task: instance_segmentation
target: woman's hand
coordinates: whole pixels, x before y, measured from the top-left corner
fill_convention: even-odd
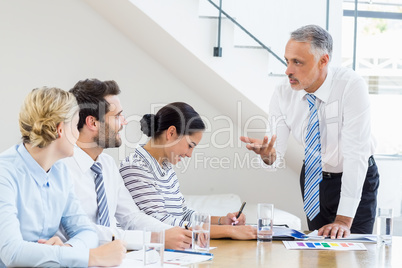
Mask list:
[[[239,218],[237,218],[237,215],[240,213],[238,212],[232,212],[234,213],[229,213],[226,215],[227,216],[221,217],[221,222],[220,220],[221,225],[245,225],[246,219],[246,218],[245,214],[241,213]]]
[[[257,239],[257,228],[254,227],[250,225],[242,225],[240,226],[232,226],[231,229],[231,233],[230,238],[238,240],[250,240]]]

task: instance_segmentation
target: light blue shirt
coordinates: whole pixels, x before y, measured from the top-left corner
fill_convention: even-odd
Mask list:
[[[65,165],[59,161],[54,164],[51,169],[47,172],[33,159],[23,144],[15,146],[0,154],[0,267],[11,266],[88,266],[89,249],[98,246],[98,239],[97,235],[74,193],[72,180]],[[71,239],[67,241],[72,247],[46,245],[36,243],[40,239],[49,239],[55,235],[60,225],[64,228],[67,234]]]

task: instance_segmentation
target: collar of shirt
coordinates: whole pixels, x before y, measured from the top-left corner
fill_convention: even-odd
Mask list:
[[[148,151],[143,148],[144,145],[141,145],[136,148],[147,160],[149,165],[151,165],[151,169],[153,170],[157,170],[160,175],[161,176],[165,176],[166,173],[170,165],[171,164],[166,161],[165,160],[162,164],[163,167],[161,167],[161,166],[158,162]]]
[[[23,160],[29,168],[30,170],[30,174],[35,180],[38,184],[39,185],[48,185],[49,183],[49,174],[51,174],[52,170],[52,168],[47,172],[40,166],[27,150],[24,145],[25,144],[20,144],[18,147],[18,152]]]
[[[74,154],[73,156],[77,163],[77,164],[83,173],[87,172],[91,168],[95,161],[84,151],[78,146],[76,144],[74,147]]]
[[[331,83],[333,75],[332,69],[328,67],[328,70],[327,75],[323,83],[313,94],[314,95],[321,101],[324,103],[328,102],[329,97],[331,92]],[[301,100],[309,93],[304,90],[300,90],[299,93],[300,100]]]

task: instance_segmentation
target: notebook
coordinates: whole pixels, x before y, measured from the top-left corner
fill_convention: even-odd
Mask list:
[[[293,240],[305,240],[308,238],[305,234],[301,232],[290,228],[284,227],[274,226],[273,229],[273,239],[274,241]]]

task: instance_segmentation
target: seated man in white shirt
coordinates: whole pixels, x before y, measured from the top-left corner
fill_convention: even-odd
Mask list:
[[[154,227],[158,229],[165,229],[165,247],[173,249],[185,249],[191,246],[191,231],[179,227],[175,227],[162,223],[156,219],[141,212],[132,200],[131,196],[124,184],[120,174],[112,157],[102,152],[106,148],[119,147],[122,143],[119,132],[127,123],[122,113],[122,109],[118,95],[120,91],[119,87],[115,81],[100,81],[96,79],[80,81],[69,91],[75,95],[80,108],[78,128],[79,136],[74,151],[74,156],[63,160],[68,167],[74,180],[75,191],[91,221],[95,223],[100,243],[110,242],[113,238],[127,240],[128,249],[138,249],[142,247],[143,234],[141,230],[145,227]],[[104,178],[97,181],[97,177]],[[97,163],[97,167],[93,163]]]

